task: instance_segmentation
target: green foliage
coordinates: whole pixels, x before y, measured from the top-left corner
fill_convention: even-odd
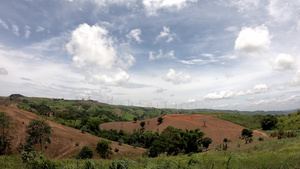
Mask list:
[[[14,137],[10,136],[9,131],[12,127],[12,123],[9,116],[6,115],[5,112],[0,112],[0,155],[10,154],[11,150],[11,142],[13,138]]]
[[[135,117],[133,119],[135,123],[137,121],[137,117]]]
[[[145,122],[145,121],[142,121],[140,124],[140,125],[143,129],[146,123]]]
[[[103,158],[107,158],[111,155],[113,154],[111,146],[110,147],[111,142],[103,139],[102,139],[98,141],[96,149],[97,153]]]
[[[31,145],[40,144],[41,151],[43,148],[43,144],[49,143],[49,144],[51,143],[50,139],[51,135],[51,128],[48,123],[47,123],[43,120],[35,120],[35,119],[31,121],[27,127],[26,133],[30,135],[28,137],[27,135],[27,140]]]
[[[292,113],[293,114],[279,116],[277,117],[278,119],[278,128],[280,128],[284,130],[300,130],[300,112],[298,109],[298,112]]]
[[[206,137],[202,139],[201,142],[203,145],[203,147],[207,148],[206,149],[210,146],[208,145],[212,143],[212,142],[211,138]]]
[[[277,126],[278,120],[276,116],[270,115],[268,115],[264,117],[261,122],[261,126],[263,130],[269,130],[277,128]]]
[[[86,146],[83,146],[80,152],[78,153],[77,158],[82,159],[91,159],[93,156],[93,151],[90,147]]]
[[[249,129],[243,129],[241,133],[242,137],[252,137],[253,135],[253,131]]]
[[[162,117],[158,117],[157,121],[158,121],[159,124],[163,122],[163,118]]]

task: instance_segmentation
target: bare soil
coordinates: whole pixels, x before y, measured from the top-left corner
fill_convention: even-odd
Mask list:
[[[43,152],[50,158],[55,158],[60,159],[65,158],[69,158],[75,155],[80,151],[83,146],[87,146],[91,147],[94,151],[94,158],[100,158],[95,150],[97,142],[102,138],[92,135],[88,133],[83,133],[79,130],[62,125],[56,123],[48,120],[45,121],[50,125],[52,129],[51,144],[47,144],[48,148]],[[26,127],[32,119],[42,119],[41,117],[31,112],[26,111],[18,109],[14,107],[0,105],[0,111],[5,112],[10,116],[13,123],[14,129],[9,133],[14,137],[13,141],[12,150],[12,154],[19,155],[16,149],[20,144],[25,142],[26,132]],[[146,151],[146,149],[140,148],[135,148],[131,146],[124,144],[120,146],[117,142],[112,142],[111,146],[113,152],[115,148],[118,148],[120,152],[116,153],[114,151],[114,156],[111,158],[128,157],[126,158],[138,157],[142,155],[142,153]],[[39,146],[36,146],[36,150],[40,150]],[[76,143],[80,145],[76,147]]]

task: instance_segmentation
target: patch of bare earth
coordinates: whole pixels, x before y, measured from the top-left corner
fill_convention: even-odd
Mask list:
[[[209,137],[213,140],[211,147],[218,145],[222,143],[224,138],[231,139],[229,140],[235,141],[239,140],[243,127],[234,123],[227,121],[221,119],[216,116],[212,116],[199,114],[169,114],[171,115],[166,115],[162,117],[164,122],[158,125],[157,118],[147,119],[149,120],[142,120],[146,122],[145,130],[149,130],[154,132],[158,130],[162,132],[166,127],[171,126],[182,129],[189,129],[189,130],[198,128],[206,134],[205,137]],[[134,129],[141,130],[140,121],[135,122],[112,122],[99,125],[101,129],[114,129],[118,130],[122,129],[128,132],[132,132]]]
[[[95,150],[97,143],[102,138],[92,135],[88,133],[83,133],[79,130],[58,124],[52,121],[46,120],[47,123],[51,126],[52,130],[51,144],[48,144],[48,148],[44,152],[48,157],[53,158],[61,159],[62,158],[69,158],[76,154],[80,151],[83,146],[87,146],[91,147],[94,151],[94,157],[99,159],[99,156]],[[10,116],[14,125],[14,129],[9,133],[14,137],[13,141],[12,150],[13,154],[19,155],[16,149],[20,144],[25,142],[26,132],[26,127],[32,119],[42,119],[41,117],[33,113],[15,108],[11,107],[4,106],[0,106],[0,111],[5,112]],[[113,152],[115,148],[119,148],[119,152],[114,154],[113,158],[126,157],[128,158],[142,156],[140,155],[147,150],[140,148],[134,148],[131,146],[123,144],[121,147],[117,142],[112,142],[111,146]],[[39,146],[35,147],[39,150]],[[77,143],[80,146],[76,146]]]

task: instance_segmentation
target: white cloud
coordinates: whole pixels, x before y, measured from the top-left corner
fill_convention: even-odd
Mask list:
[[[30,37],[31,33],[30,29],[31,30],[32,29],[28,26],[25,26],[25,36],[24,34],[25,39],[28,39]]]
[[[0,26],[3,27],[3,28],[8,30],[9,28],[7,24],[1,19],[0,20]]]
[[[289,2],[278,0],[270,0],[270,2],[268,6],[267,5],[267,10],[270,16],[272,16],[276,22],[288,21],[288,20],[292,19],[293,15],[295,11],[291,10],[294,6],[298,6],[296,5],[300,3],[298,1],[290,0]]]
[[[19,36],[19,28],[16,24],[12,24],[12,30],[13,34],[16,34],[14,35]]]
[[[259,53],[268,48],[271,42],[271,37],[269,34],[268,28],[266,26],[262,25],[254,28],[247,27],[243,27],[238,36],[235,42],[235,47],[233,48],[237,51],[247,54],[252,54]]]
[[[233,91],[229,90],[225,90],[225,91],[216,92],[210,93],[205,96],[204,95],[204,99],[209,100],[215,100],[222,99],[226,99],[234,97],[235,93]]]
[[[159,33],[161,34],[157,36],[156,41],[160,40],[161,39],[166,39],[166,42],[169,43],[172,41],[173,41],[175,34],[170,33],[170,28],[165,26],[163,27],[163,31]]]
[[[44,27],[38,26],[36,30],[36,32],[42,32],[46,29]]]
[[[226,1],[222,0],[221,3],[222,4],[226,3],[224,4],[226,5],[233,6],[237,7],[239,12],[243,12],[247,10],[255,9],[259,6],[259,2],[261,1],[257,0],[230,0]]]
[[[127,68],[133,65],[136,59],[131,55],[127,55],[119,56],[114,43],[115,43],[113,39],[109,36],[109,32],[105,29],[97,25],[91,26],[85,23],[80,25],[72,32],[72,36],[70,41],[66,46],[67,50],[73,57],[73,65],[78,69],[86,73],[86,80],[91,83],[98,83],[106,85],[119,85],[129,80],[129,75],[121,68]]]
[[[274,69],[276,70],[283,71],[291,69],[293,69],[293,67],[295,60],[292,56],[287,54],[282,53],[278,55],[274,61],[273,66]]]
[[[252,94],[253,93],[262,93],[267,91],[268,90],[268,86],[264,84],[257,84],[259,85],[255,85],[253,88]]]
[[[163,79],[169,82],[171,82],[176,85],[181,84],[187,83],[191,82],[191,76],[189,74],[181,72],[176,73],[176,71],[174,69],[170,68],[166,76],[163,77]]]
[[[8,75],[8,71],[4,68],[0,68],[0,75]]]
[[[140,36],[141,32],[141,30],[139,29],[134,29],[132,30],[131,30],[129,34],[128,34],[125,36],[131,40],[132,39],[133,39],[137,41],[139,43],[143,42],[142,41],[139,36]]]
[[[172,50],[164,54],[163,53],[163,52],[160,48],[159,53],[159,54],[155,56],[153,51],[150,51],[149,54],[149,60],[155,60],[163,58],[168,58],[173,59],[175,58],[174,51]]]
[[[185,7],[190,3],[193,3],[199,1],[197,0],[143,0],[143,3],[146,9],[147,13],[147,15],[157,15],[157,11],[161,9],[169,9],[176,8],[174,9],[179,10]]]
[[[291,80],[292,85],[300,85],[300,70],[298,70],[294,76],[293,75],[292,82]]]

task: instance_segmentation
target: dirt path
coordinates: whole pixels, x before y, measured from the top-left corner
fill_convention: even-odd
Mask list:
[[[263,132],[259,131],[260,129],[256,130],[253,130],[254,135],[255,134],[259,134],[265,137],[270,137],[270,136]]]

